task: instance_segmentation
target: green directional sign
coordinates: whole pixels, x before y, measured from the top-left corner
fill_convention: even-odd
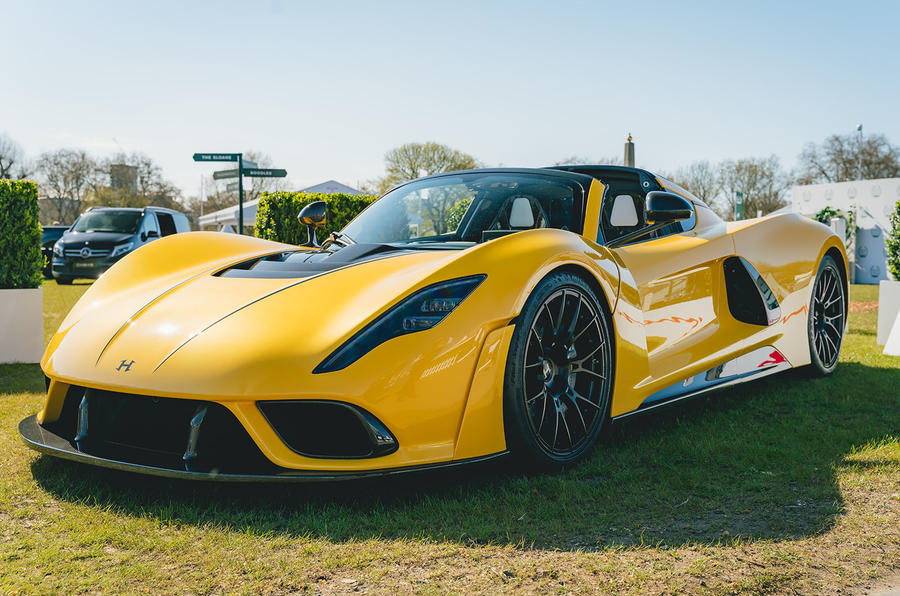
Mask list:
[[[251,177],[285,177],[287,173],[285,169],[274,169],[252,168],[243,168],[243,175]]]
[[[735,193],[735,207],[734,220],[743,220],[743,215],[744,193],[739,191]]]
[[[220,162],[224,161],[233,162],[237,162],[240,158],[241,154],[237,153],[193,153],[193,160],[196,162]]]
[[[213,175],[214,180],[218,180],[225,179],[235,178],[239,177],[239,169],[233,169],[231,170],[222,170],[214,172]]]
[[[244,225],[244,213],[243,209],[244,199],[243,176],[257,177],[280,178],[286,176],[286,170],[282,169],[259,168],[256,162],[243,159],[243,153],[193,153],[194,162],[236,162],[237,169],[215,171],[212,177],[216,180],[237,178],[235,182],[228,183],[226,187],[228,192],[238,191],[238,224],[237,233],[242,234]]]

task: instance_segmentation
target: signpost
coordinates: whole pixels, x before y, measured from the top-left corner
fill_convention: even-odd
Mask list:
[[[238,168],[231,170],[222,170],[214,172],[213,175],[214,180],[228,179],[233,178],[237,178],[239,174]]]
[[[243,168],[243,176],[256,177],[286,177],[286,170],[282,169],[271,169],[249,168]]]
[[[237,190],[239,198],[238,219],[238,233],[243,235],[244,221],[243,205],[244,201],[243,176],[258,177],[286,177],[286,169],[259,169],[257,163],[249,160],[244,160],[241,153],[193,153],[194,162],[237,162],[237,169],[216,171],[213,175],[214,180],[237,178],[237,183],[229,183],[226,187],[228,191]]]
[[[239,187],[239,183],[237,182],[231,182],[226,185],[226,192],[230,192],[237,191]]]
[[[214,162],[229,161],[236,162],[241,158],[241,154],[233,153],[195,153],[192,159],[196,162]]]
[[[735,211],[734,216],[735,221],[742,220],[743,213],[744,193],[739,191],[735,193]]]

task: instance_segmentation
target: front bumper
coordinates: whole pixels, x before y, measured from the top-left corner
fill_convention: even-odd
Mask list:
[[[104,273],[124,255],[118,256],[114,258],[107,257],[82,259],[81,258],[61,257],[54,255],[51,264],[52,273],[54,277],[67,278],[82,278],[95,279]]]
[[[239,482],[289,482],[293,483],[350,480],[366,478],[391,476],[404,473],[447,468],[489,460],[505,455],[505,452],[479,457],[433,464],[354,472],[343,472],[301,471],[275,467],[260,473],[220,473],[215,471],[199,472],[117,460],[82,452],[70,441],[41,426],[34,415],[22,420],[19,425],[19,433],[29,447],[39,452],[64,459],[110,469],[171,478],[206,481]]]

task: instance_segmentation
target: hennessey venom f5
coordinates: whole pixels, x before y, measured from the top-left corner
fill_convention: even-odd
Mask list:
[[[394,188],[318,247],[313,233],[327,218],[325,203],[308,204],[299,215],[311,233],[306,247],[229,234],[192,232],[160,239],[124,257],[87,290],[50,341],[42,362],[48,388],[44,409],[20,423],[20,432],[29,445],[45,453],[102,466],[175,477],[235,480],[307,480],[383,474],[482,460],[507,453],[537,468],[558,468],[585,457],[608,421],[799,366],[826,376],[837,366],[847,314],[847,259],[842,241],[826,226],[792,213],[725,223],[703,202],[667,179],[633,167],[569,166],[549,169],[488,169],[449,173],[418,179]]]

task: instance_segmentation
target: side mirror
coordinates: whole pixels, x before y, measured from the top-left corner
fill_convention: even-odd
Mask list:
[[[319,245],[316,236],[316,229],[325,225],[327,220],[327,205],[325,201],[316,201],[305,205],[298,215],[299,222],[307,226],[308,238],[306,246],[318,247]]]
[[[146,232],[146,237],[147,239],[154,238],[158,238],[159,236],[159,232],[155,230],[150,230]]]
[[[693,213],[693,208],[690,201],[674,193],[661,191],[652,191],[647,194],[645,203],[646,209],[646,221],[648,225],[660,223],[669,223],[689,219]]]

